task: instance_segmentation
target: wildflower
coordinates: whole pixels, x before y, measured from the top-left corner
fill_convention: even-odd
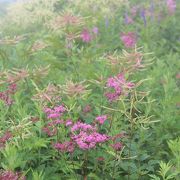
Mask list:
[[[62,105],[58,106],[57,106],[51,109],[52,108],[45,108],[44,111],[46,114],[48,119],[56,119],[61,117],[66,110],[66,108]]]
[[[141,10],[140,15],[144,23],[144,25],[145,27],[147,23],[146,20],[146,12],[143,8],[143,10]]]
[[[25,176],[24,177],[21,173],[10,171],[3,171],[1,172],[0,173],[0,180],[25,180],[26,179]]]
[[[131,32],[127,32],[129,33],[124,33],[121,35],[121,39],[126,47],[129,48],[134,47],[136,43],[136,37],[135,33]]]
[[[92,32],[97,35],[99,31],[98,27],[93,27]]]
[[[73,141],[75,141],[79,148],[83,150],[87,150],[90,149],[95,148],[98,143],[102,143],[107,141],[108,139],[109,141],[109,137],[104,134],[102,134],[95,132],[91,131],[93,132],[79,131],[81,132],[77,135],[72,136]]]
[[[176,8],[176,1],[174,0],[167,0],[166,2],[169,13],[172,14],[175,12]]]
[[[125,24],[132,24],[134,22],[132,18],[129,16],[128,15],[126,12],[125,15],[124,20]]]
[[[81,35],[80,36],[83,42],[89,43],[92,39],[91,35],[88,29],[84,29],[81,33]]]
[[[0,92],[0,100],[2,100],[5,104],[9,106],[12,105],[13,101],[11,97],[11,95],[15,94],[15,93],[17,89],[17,88],[16,84],[12,83],[13,84],[9,84],[7,88],[8,89],[3,92]]]
[[[6,131],[2,137],[0,137],[0,147],[4,147],[5,143],[10,139],[12,138],[12,133],[10,131]]]
[[[71,141],[67,142],[61,143],[56,143],[54,144],[54,148],[61,152],[66,152],[73,153],[75,149],[75,146],[73,142]]]
[[[111,92],[106,93],[105,95],[110,102],[117,100],[121,94],[122,96],[123,92],[126,96],[127,94],[126,90],[129,90],[134,87],[134,83],[130,82],[128,82],[126,81],[123,73],[118,74],[117,76],[108,78],[107,83],[107,85],[106,86],[113,89],[115,91],[111,93]]]
[[[91,112],[92,109],[90,105],[86,105],[83,109],[83,113],[86,113],[84,114]]]
[[[73,123],[71,119],[68,119],[68,121],[67,119],[65,123],[66,127],[74,125],[73,124]]]
[[[104,124],[105,120],[107,120],[107,116],[105,115],[100,116],[96,117],[96,121],[100,124],[102,124],[100,125]]]
[[[76,131],[81,130],[85,131],[90,130],[92,131],[96,129],[92,126],[92,125],[84,123],[78,121],[78,122],[73,125],[71,129],[71,133],[72,132]]]
[[[76,123],[75,123],[71,129],[72,134],[71,138],[77,145],[80,149],[85,150],[91,149],[96,147],[97,144],[102,143],[103,143],[109,140],[109,137],[107,135],[98,133],[96,127],[89,124],[78,122]]]
[[[112,148],[116,151],[120,151],[121,150],[123,146],[121,142],[117,142],[117,143],[111,145]]]

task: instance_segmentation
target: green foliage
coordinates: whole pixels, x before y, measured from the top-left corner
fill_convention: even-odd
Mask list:
[[[99,180],[103,179],[126,180],[159,180],[180,179],[180,123],[179,119],[180,97],[179,91],[180,83],[179,75],[180,63],[180,38],[179,34],[180,28],[180,5],[177,0],[175,13],[169,13],[166,1],[114,0],[91,0],[87,1],[79,0],[70,1],[62,0],[31,0],[25,3],[20,2],[0,7],[0,24],[1,28],[0,37],[0,180],[4,172],[11,172],[25,175],[28,180],[49,180],[66,179],[71,180],[90,179]],[[68,119],[74,124],[80,121],[94,127],[98,133],[107,135],[109,139],[102,143],[97,143],[95,147],[84,151],[72,138],[77,132],[73,132],[70,126],[65,126]],[[106,95],[115,91],[107,85],[108,79],[114,77],[121,85],[117,100],[109,102]],[[57,119],[49,118],[45,111],[47,107],[52,109],[62,104],[66,111]],[[122,40],[122,34],[132,32],[136,34],[136,45],[130,48],[126,47]],[[60,150],[55,149],[55,143],[73,142],[75,147],[71,153],[67,150],[71,145]],[[96,117],[107,114],[107,119],[102,125],[98,124]],[[92,35],[88,43],[82,37],[85,29]],[[53,121],[62,119],[63,123],[52,125]],[[127,23],[126,15],[133,19],[133,23]],[[123,146],[117,149],[113,145],[117,142]],[[15,91],[11,89],[14,84],[18,85]],[[118,79],[120,73],[125,76]],[[99,32],[94,32],[96,27]],[[48,131],[55,134],[49,135]],[[142,15],[145,10],[145,17]]]

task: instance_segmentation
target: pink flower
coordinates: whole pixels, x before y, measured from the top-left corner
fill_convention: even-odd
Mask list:
[[[121,94],[122,96],[123,92],[126,96],[127,94],[127,92],[125,91],[132,89],[134,87],[134,83],[130,82],[127,82],[125,78],[123,73],[121,73],[116,76],[108,78],[107,83],[107,87],[111,88],[115,91],[113,92],[111,92],[105,93],[105,95],[110,102],[117,100]]]
[[[48,115],[47,118],[50,119],[55,119],[60,117],[60,114],[58,113],[52,113]]]
[[[93,27],[92,32],[97,35],[99,31],[98,27]]]
[[[80,36],[83,42],[89,43],[92,39],[91,35],[88,29],[84,29],[81,33],[81,35]]]
[[[0,180],[25,180],[26,179],[25,176],[24,177],[21,173],[10,171],[4,171],[1,173],[0,171]]]
[[[105,120],[107,120],[107,115],[104,115],[96,117],[96,121],[100,124],[102,124],[100,125],[104,124]]]
[[[109,137],[107,135],[98,133],[96,127],[93,126],[89,124],[78,122],[71,128],[72,135],[71,138],[77,145],[80,149],[85,150],[91,149],[96,147],[99,143],[103,143],[109,140]]]
[[[10,131],[6,131],[2,137],[0,137],[0,147],[4,147],[5,143],[10,139],[12,138],[12,133]]]
[[[61,106],[54,107],[54,111],[58,113],[64,113],[66,110],[64,106],[63,105],[59,105]]]
[[[112,148],[116,151],[120,151],[121,150],[123,146],[121,142],[117,142],[117,143],[111,145]]]
[[[73,135],[72,138],[75,143],[76,141],[76,143],[80,149],[85,150],[86,150],[90,149],[95,148],[98,143],[102,143],[110,139],[109,138],[107,135],[106,135],[95,132],[88,132],[82,131],[77,135]]]
[[[90,130],[92,131],[96,129],[92,126],[92,125],[84,123],[78,121],[78,122],[73,125],[71,129],[71,133],[72,132],[76,131],[81,130],[85,131]]]
[[[12,105],[13,101],[11,97],[16,92],[17,88],[16,84],[9,84],[7,88],[8,89],[3,92],[0,92],[0,100],[2,100],[5,104],[9,106]]]
[[[134,32],[127,32],[129,33],[124,33],[121,35],[121,39],[126,47],[129,48],[131,48],[135,46],[136,42],[136,36]]]
[[[73,123],[71,119],[68,119],[65,124],[66,124],[66,127],[74,125],[73,124]]]
[[[75,149],[75,146],[73,142],[72,141],[68,141],[70,142],[58,143],[54,144],[54,148],[61,152],[66,152],[73,153]]]
[[[46,114],[48,119],[56,119],[61,117],[66,110],[66,108],[62,105],[58,106],[57,106],[53,108],[45,108],[44,111]]]
[[[172,14],[175,12],[176,8],[176,4],[175,0],[167,0],[166,2],[169,13]]]

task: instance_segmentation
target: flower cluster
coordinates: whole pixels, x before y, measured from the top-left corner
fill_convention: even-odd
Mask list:
[[[127,90],[132,89],[134,87],[134,83],[130,82],[127,82],[125,78],[123,73],[122,73],[118,74],[118,75],[114,77],[110,77],[107,82],[107,87],[111,88],[115,91],[113,92],[109,92],[105,94],[105,95],[110,102],[114,101],[118,99],[120,95],[124,94],[127,95],[126,89]]]
[[[103,134],[101,134],[97,132],[94,130],[93,131],[87,130],[83,129],[85,130],[81,130],[76,136],[76,134],[71,137],[72,139],[77,145],[80,149],[84,150],[88,150],[96,147],[97,144],[107,142],[105,141],[109,140],[109,137],[107,135]],[[93,127],[91,128],[94,129]]]
[[[62,105],[58,106],[57,106],[51,109],[52,108],[45,108],[45,110],[44,110],[46,114],[48,119],[56,119],[61,117],[66,110],[66,108]]]
[[[113,144],[111,144],[111,146],[115,151],[119,151],[123,148],[123,144],[120,142],[120,138],[121,138],[125,136],[124,133],[119,133],[121,134],[118,134],[113,137],[112,138]]]
[[[66,152],[73,153],[75,148],[75,144],[71,141],[67,142],[69,141],[62,143],[56,143],[54,144],[54,148],[61,152]]]
[[[89,43],[93,38],[93,35],[91,34],[93,33],[95,36],[97,35],[99,31],[97,27],[94,27],[92,30],[92,33],[91,33],[86,27],[81,33],[80,38],[81,38],[83,42]]]
[[[94,125],[84,123],[79,121],[75,123],[72,126],[72,122],[71,120],[70,137],[70,141],[67,141],[63,143],[56,143],[52,146],[56,149],[61,152],[67,152],[72,153],[75,149],[75,147],[77,147],[83,150],[87,150],[95,148],[97,145],[105,142],[109,140],[109,136],[105,135],[106,134],[101,134],[97,132],[97,127]]]
[[[105,123],[104,122],[107,120],[107,116],[105,115],[100,116],[96,117],[96,121],[101,125]]]
[[[176,8],[176,4],[175,0],[167,0],[166,4],[167,2],[167,7],[170,14],[173,14],[175,12]]]
[[[47,108],[47,106],[44,110],[44,112],[45,112],[48,119],[52,121],[48,122],[46,126],[44,126],[42,130],[49,136],[53,136],[57,134],[57,125],[62,124],[64,124],[64,121],[59,119],[63,114],[66,110],[66,108],[62,105],[58,105],[60,106],[56,106],[53,108]]]
[[[6,105],[10,106],[13,102],[12,97],[11,99],[11,95],[15,94],[17,88],[16,84],[10,84],[7,89],[8,90],[3,91],[5,92],[0,92],[0,100],[2,100]]]
[[[0,180],[25,180],[26,179],[25,176],[24,177],[21,173],[10,171],[3,171],[1,172],[0,173]]]
[[[0,137],[0,149],[2,146],[3,148],[7,140],[8,141],[11,137],[12,139],[12,136],[11,132],[7,131],[6,131],[2,137]]]
[[[130,32],[126,33],[122,33],[120,36],[121,39],[125,46],[125,47],[130,48],[134,47],[136,43],[137,39],[137,38],[134,32]]]

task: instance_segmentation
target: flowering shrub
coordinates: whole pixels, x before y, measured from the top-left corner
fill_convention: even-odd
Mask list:
[[[0,38],[0,180],[47,180],[65,179],[70,180],[98,180],[105,179],[121,180],[180,179],[179,136],[180,129],[179,120],[179,90],[180,84],[179,63],[180,55],[179,51],[180,3],[174,0],[158,0],[154,1],[126,0],[91,0],[87,1],[79,0],[31,0],[0,4],[0,23],[1,27]]]

